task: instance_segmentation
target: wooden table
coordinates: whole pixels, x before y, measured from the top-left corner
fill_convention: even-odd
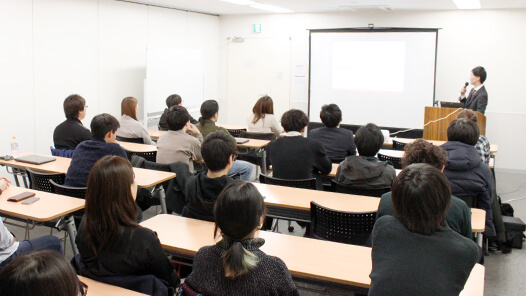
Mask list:
[[[157,151],[157,147],[154,145],[135,143],[119,141],[115,142],[117,143],[124,149],[128,151],[135,152],[150,152]]]
[[[55,156],[56,160],[51,162],[39,165],[32,164],[10,160],[11,161],[0,160],[0,164],[21,169],[28,167],[35,170],[52,173],[62,173],[66,174],[72,159]],[[146,188],[151,187],[171,179],[175,177],[175,174],[171,172],[158,171],[139,168],[133,168],[135,175],[135,180],[138,186],[142,188]],[[33,154],[35,153],[21,153],[20,156]],[[36,155],[46,156],[47,155],[35,154]]]
[[[25,221],[26,239],[28,238],[29,230],[33,229],[35,225],[55,220],[62,217],[66,217],[64,221],[72,246],[74,254],[78,254],[75,243],[76,229],[73,217],[68,215],[76,211],[83,209],[85,205],[85,200],[77,198],[61,195],[19,187],[13,186],[9,186],[0,196],[0,215],[2,216]],[[26,192],[34,192],[36,197],[41,199],[29,205],[25,205],[20,202],[13,202],[7,201],[9,197]],[[13,225],[20,226],[19,224],[8,223]]]
[[[417,139],[403,138],[391,138],[391,140],[396,140],[396,141],[404,143],[410,143],[416,140]],[[498,145],[496,144],[490,144],[490,153],[495,154],[498,152]],[[432,140],[425,140],[435,145],[440,146],[445,143],[446,143],[446,141]],[[390,145],[392,145],[392,141],[390,143]]]
[[[90,279],[82,276],[78,276],[79,280],[86,284],[88,287],[87,292],[87,296],[147,296],[147,294],[143,294],[119,287],[107,284]]]
[[[366,293],[370,284],[369,275],[372,269],[371,248],[287,235],[272,232],[260,231],[259,236],[265,239],[265,243],[261,249],[267,254],[281,258],[286,264],[292,275],[296,280],[304,280],[333,285],[343,286],[357,292]],[[215,244],[213,237],[214,223],[171,215],[159,215],[141,223],[141,225],[156,231],[164,249],[173,254],[192,258],[201,247]],[[484,267],[477,264],[472,272],[464,290],[460,295],[483,295],[484,279]]]

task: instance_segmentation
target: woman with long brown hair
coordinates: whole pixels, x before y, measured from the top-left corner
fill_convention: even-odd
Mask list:
[[[149,134],[142,124],[138,121],[137,117],[138,103],[137,99],[133,97],[127,97],[122,100],[121,105],[121,119],[119,120],[120,126],[116,133],[118,137],[127,138],[142,138],[144,144],[152,144],[152,142]]]
[[[251,114],[247,118],[247,132],[266,133],[273,133],[277,135],[281,134],[283,130],[281,126],[277,120],[274,115],[273,105],[273,101],[271,97],[267,96],[263,96],[258,100],[254,106]]]
[[[137,189],[134,179],[133,169],[129,161],[121,157],[115,156],[104,156],[94,165],[90,173],[87,186],[85,213],[79,228],[76,243],[79,250],[81,262],[88,268],[82,275],[98,277],[132,275],[152,275],[166,282],[173,287],[177,287],[180,281],[179,277],[163,251],[156,233],[149,229],[139,226],[136,221],[137,209],[135,201]]]

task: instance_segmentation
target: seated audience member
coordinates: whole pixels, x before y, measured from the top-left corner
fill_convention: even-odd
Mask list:
[[[189,167],[190,172],[193,172],[193,159],[197,160],[202,158],[200,150],[203,137],[199,130],[190,121],[190,116],[186,108],[179,106],[172,106],[167,115],[167,119],[170,130],[160,136],[157,142],[157,147],[158,149],[156,161],[158,163],[163,163],[167,164],[175,162],[181,162],[187,164]],[[188,134],[189,132],[192,136]]]
[[[340,108],[335,104],[331,104],[322,106],[320,117],[325,127],[319,128],[309,131],[309,138],[315,139],[321,142],[326,150],[327,156],[334,163],[339,163],[344,160],[347,156],[356,155],[356,146],[354,142],[354,136],[352,131],[342,128],[339,126],[342,119],[342,114]]]
[[[218,118],[219,104],[214,100],[208,100],[202,103],[200,110],[201,116],[199,119],[199,123],[195,125],[199,130],[205,140],[208,135],[213,132],[217,131],[221,131],[225,133],[236,146],[235,138],[231,136],[227,129],[216,125]],[[252,173],[253,167],[251,163],[245,161],[239,160],[235,160],[228,174],[231,175],[239,173],[242,180],[246,181],[250,181],[250,177]]]
[[[276,119],[274,115],[273,106],[273,100],[268,96],[263,96],[258,100],[254,106],[251,114],[247,118],[247,132],[264,133],[274,133],[275,135],[279,135],[284,131]]]
[[[405,295],[409,296],[432,295],[458,295],[463,289],[472,269],[477,261],[479,251],[477,245],[470,239],[464,237],[451,229],[445,222],[446,213],[451,200],[451,193],[447,178],[438,169],[426,164],[413,164],[404,169],[396,178],[393,183],[392,200],[397,216],[388,215],[380,217],[375,223],[372,233],[372,271],[370,275],[371,281],[368,295]]]
[[[95,116],[92,120],[91,127],[92,139],[81,143],[74,151],[71,163],[68,169],[64,185],[76,187],[85,187],[87,183],[89,174],[92,167],[101,157],[108,155],[116,155],[127,159],[127,154],[119,144],[115,143],[116,139],[116,132],[119,127],[119,123],[117,119],[111,115],[104,113]]]
[[[116,135],[119,137],[128,138],[141,138],[144,144],[152,144],[151,138],[149,134],[142,124],[138,121],[137,116],[138,104],[137,99],[131,97],[127,97],[122,100],[121,107],[121,114],[122,116],[119,122],[120,123],[120,127],[117,131]]]
[[[220,192],[233,180],[227,174],[232,166],[237,153],[235,145],[227,134],[221,131],[217,131],[209,134],[204,141],[201,150],[202,155],[208,170],[192,176],[186,181],[185,188],[186,205],[181,214],[185,217],[193,218],[210,221],[214,221],[213,212],[213,207]]]
[[[336,177],[336,181],[342,184],[356,188],[363,189],[377,189],[390,187],[392,182],[396,175],[395,169],[390,165],[385,162],[378,159],[376,155],[384,143],[384,138],[382,132],[375,124],[370,123],[359,128],[356,133],[355,141],[359,155],[348,156],[338,167]]]
[[[2,217],[0,217],[0,270],[9,263],[18,257],[23,255],[42,250],[53,250],[62,254],[63,253],[62,244],[59,238],[50,235],[23,241],[20,241],[4,226]],[[8,187],[8,182],[6,178],[0,178],[0,196]],[[4,285],[4,281],[0,281],[0,286]]]
[[[447,160],[445,151],[440,147],[434,145],[422,139],[418,139],[413,142],[406,145],[405,149],[405,153],[402,159],[402,165],[404,168],[414,163],[426,163],[436,168],[441,171],[443,171]],[[471,222],[471,211],[464,201],[452,195],[450,206],[447,212],[446,221],[449,227],[453,230],[467,238],[471,239],[473,236]],[[392,200],[392,192],[382,195],[377,214],[377,219],[385,215],[395,216],[395,212]]]
[[[295,109],[291,109],[282,115],[281,123],[286,133],[284,137],[279,138],[267,145],[267,152],[271,163],[273,167],[273,176],[277,178],[286,179],[302,179],[317,178],[318,189],[322,188],[320,174],[329,174],[332,169],[332,162],[327,158],[324,147],[319,141],[312,139],[303,137],[304,131],[309,121],[307,115],[302,111]]]
[[[173,94],[168,97],[167,96],[166,103],[167,107],[164,111],[160,118],[159,123],[159,130],[165,131],[169,130],[169,127],[167,119],[167,115],[169,111],[170,108],[174,106],[182,106],[182,100],[180,96],[176,94]],[[197,124],[195,123],[199,122],[190,116],[190,122],[193,124]]]
[[[62,149],[73,150],[82,142],[91,139],[91,135],[90,130],[83,126],[82,121],[86,115],[87,108],[85,99],[79,95],[74,94],[67,97],[64,102],[64,111],[67,119],[56,127],[53,134],[54,146],[57,149]]]
[[[232,295],[299,295],[288,269],[284,262],[279,258],[267,255],[259,249],[266,241],[256,235],[263,222],[265,214],[265,205],[262,196],[253,184],[242,181],[233,181],[219,196],[214,207],[214,215],[216,223],[215,236],[221,231],[222,240],[211,246],[202,247],[194,257],[192,273],[186,278],[183,288],[192,290],[207,296]]]
[[[479,137],[475,147],[478,151],[480,155],[482,161],[487,165],[489,165],[490,155],[490,143],[487,138],[487,137],[483,135],[479,135]],[[476,113],[471,110],[467,109],[460,111],[457,116],[457,118],[466,118],[471,120],[477,123],[478,119]]]
[[[450,182],[452,193],[458,197],[475,197],[475,207],[480,208],[486,211],[486,223],[484,235],[489,236],[495,236],[496,234],[492,219],[492,197],[493,183],[492,174],[488,166],[480,160],[480,156],[475,146],[479,137],[479,130],[477,124],[471,120],[464,118],[452,120],[447,129],[447,135],[448,141],[441,146],[446,150],[448,160],[444,169],[444,173]]]
[[[128,160],[115,156],[105,156],[94,165],[89,177],[86,196],[85,214],[79,227],[76,242],[80,255],[79,274],[89,277],[130,276],[152,275],[166,282],[170,287],[177,287],[180,281],[179,277],[164,252],[155,232],[136,223],[137,209],[135,201],[137,188],[134,178],[133,168]]]
[[[0,271],[0,296],[28,295],[35,296],[73,296],[86,295],[86,288],[79,280],[71,265],[62,255],[57,252],[49,251],[41,251],[22,256],[17,258]]]

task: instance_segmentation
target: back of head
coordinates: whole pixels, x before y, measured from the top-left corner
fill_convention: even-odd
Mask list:
[[[214,215],[216,226],[216,234],[218,228],[221,230],[223,237],[232,242],[232,244],[223,256],[223,261],[226,277],[233,278],[240,276],[246,273],[257,265],[257,257],[248,251],[243,247],[241,242],[246,239],[252,232],[256,230],[262,219],[265,214],[265,206],[263,198],[257,189],[253,184],[243,181],[237,180],[230,183],[221,193],[216,201],[214,208]]]
[[[444,225],[445,217],[451,201],[451,193],[449,181],[443,173],[437,169],[427,164],[412,164],[403,170],[394,180],[392,186],[392,202],[399,219],[409,231],[427,235],[437,231]]]
[[[252,111],[254,115],[254,119],[253,119],[252,123],[256,123],[260,119],[265,117],[265,114],[274,114],[273,109],[273,101],[271,97],[267,96],[262,96],[264,97],[259,98],[255,105],[254,106]]]
[[[137,209],[131,187],[134,182],[134,173],[131,164],[128,160],[118,156],[112,156],[108,155],[98,160],[92,168],[88,179],[86,196],[85,213],[86,231],[89,243],[96,254],[110,247],[118,237],[123,226],[136,226]]]
[[[182,97],[177,94],[173,94],[169,96],[168,96],[166,100],[166,104],[168,108],[171,108],[173,106],[180,105],[182,102]]]
[[[227,167],[229,160],[231,156],[233,157],[237,154],[236,147],[230,136],[223,131],[219,130],[211,133],[206,137],[202,145],[201,149],[201,153],[207,167],[210,171],[215,172],[221,171]]]
[[[381,131],[378,126],[372,123],[368,123],[368,124],[359,128],[356,133],[355,138],[355,142],[358,152],[360,156],[365,156],[372,157],[376,155],[381,148],[384,142],[384,137]]]
[[[217,112],[218,114],[219,108],[219,106],[216,100],[208,100],[204,102],[203,102],[200,109],[201,117],[200,116],[199,121],[203,126],[205,120],[208,120],[214,117]]]
[[[404,168],[412,164],[419,163],[423,163],[428,164],[440,170],[442,170],[446,164],[447,160],[446,152],[442,147],[434,145],[422,139],[418,139],[413,142],[406,145],[404,155],[401,161],[402,167]]]
[[[138,120],[136,114],[138,102],[136,98],[132,97],[127,97],[122,100],[121,105],[121,115],[126,115],[136,120]]]
[[[308,125],[309,121],[309,120],[307,116],[303,111],[296,109],[292,109],[284,113],[281,119],[281,124],[285,131],[288,132],[295,131],[300,132]]]
[[[84,110],[86,103],[85,99],[79,95],[77,94],[72,94],[65,99],[63,105],[66,118],[71,119],[78,119],[79,113],[80,111]]]
[[[339,107],[335,104],[331,104],[327,105],[323,105],[320,113],[320,117],[323,123],[326,127],[331,128],[338,126],[342,118],[342,113]]]
[[[111,131],[116,132],[120,125],[117,119],[113,116],[107,113],[103,113],[95,116],[91,122],[91,131],[92,137],[99,139],[104,139],[106,134]]]
[[[456,141],[464,143],[473,146],[477,144],[479,136],[479,129],[476,123],[470,119],[464,118],[459,118],[452,121],[449,125],[447,129],[447,135],[448,141]]]
[[[167,121],[169,129],[169,130],[176,131],[181,130],[190,120],[190,115],[187,110],[187,109],[181,106],[176,105],[171,107],[170,108],[167,114]]]
[[[466,118],[471,120],[475,122],[478,122],[478,117],[476,114],[476,113],[469,109],[465,109],[461,111],[457,114],[457,119],[460,118]]]
[[[480,77],[480,81],[482,85],[485,82],[487,75],[485,68],[481,66],[478,66],[472,69],[473,76]]]
[[[60,253],[54,251],[46,250],[25,255],[18,257],[3,268],[0,272],[0,296],[28,295],[35,296],[79,296],[81,290],[80,283],[76,274],[72,267]]]

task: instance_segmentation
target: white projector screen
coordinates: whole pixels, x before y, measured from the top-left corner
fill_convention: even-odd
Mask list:
[[[319,115],[322,105],[336,103],[342,110],[342,124],[361,125],[371,122],[379,126],[423,129],[424,107],[433,105],[434,97],[437,29],[405,29],[401,30],[352,30],[348,31],[312,30],[310,37],[310,72],[309,95],[309,113],[311,122],[321,122]]]

